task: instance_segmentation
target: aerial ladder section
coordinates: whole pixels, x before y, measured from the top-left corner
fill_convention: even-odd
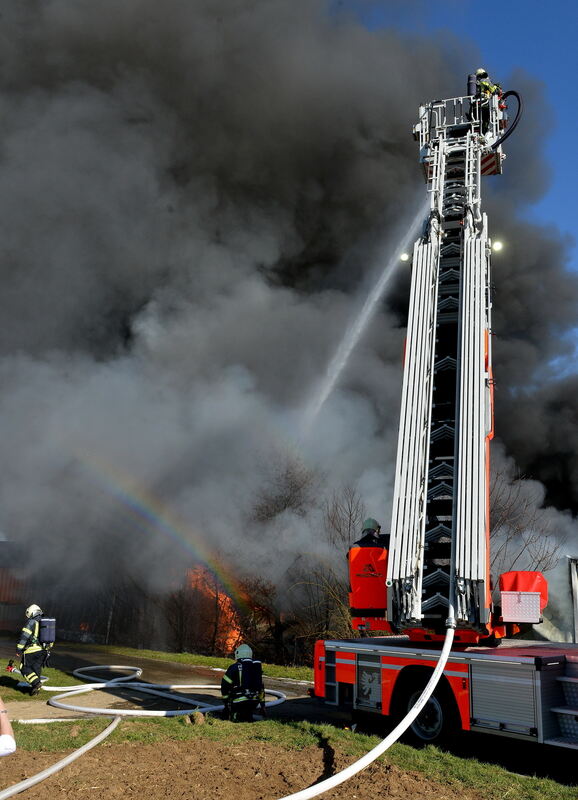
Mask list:
[[[501,174],[504,157],[500,144],[506,125],[505,105],[498,93],[484,100],[473,95],[437,101],[421,106],[413,134],[418,141],[431,207],[424,233],[413,248],[412,276],[387,577],[387,617],[391,630],[408,633],[416,638],[436,638],[444,632],[450,613],[458,629],[471,632],[471,640],[490,635],[489,536],[489,442],[493,435],[491,345],[490,246],[486,216],[481,209],[481,176]]]
[[[474,75],[469,78],[467,95],[422,105],[414,134],[419,143],[429,199],[429,212],[422,235],[414,247],[391,530],[385,535],[370,526],[348,552],[352,625],[361,636],[316,641],[314,657],[314,694],[328,704],[350,712],[355,720],[369,714],[388,718],[394,730],[376,747],[348,770],[360,769],[384,751],[404,730],[420,742],[434,742],[451,732],[472,730],[578,750],[578,645],[523,640],[524,627],[541,622],[548,599],[547,580],[537,571],[514,570],[497,576],[492,587],[489,572],[489,446],[493,433],[490,268],[490,240],[481,202],[482,177],[501,173],[504,156],[500,147],[515,128],[522,108],[517,92],[479,96]],[[511,93],[519,99],[516,117],[506,129],[505,100]],[[402,635],[377,637],[376,631]],[[326,780],[315,789],[329,788]]]

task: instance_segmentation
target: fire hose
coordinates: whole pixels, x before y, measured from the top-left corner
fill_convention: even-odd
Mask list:
[[[140,677],[143,669],[119,665],[81,667],[72,672],[76,677],[85,678],[87,672],[107,670],[124,670],[129,674],[106,681],[69,687],[56,687],[42,686],[43,690],[60,693],[47,702],[51,705],[63,709],[114,717],[110,725],[97,736],[54,765],[31,777],[0,792],[0,800],[5,800],[39,783],[59,771],[105,739],[118,725],[122,716],[160,716],[171,717],[189,714],[191,709],[163,710],[118,709],[113,712],[109,709],[79,706],[63,702],[61,698],[74,696],[95,690],[115,687],[124,682]],[[433,693],[444,671],[454,639],[455,625],[449,616],[445,638],[439,659],[423,692],[405,717],[378,745],[345,769],[317,784],[284,797],[279,800],[310,800],[345,782],[371,764],[396,742],[419,715]],[[130,682],[130,688],[144,693],[175,700],[175,695],[161,690],[182,689],[214,689],[219,687],[202,684],[157,684]],[[178,701],[194,706],[202,713],[224,710],[224,705],[214,705],[179,696]],[[286,698],[283,693],[266,689],[266,694],[276,696],[276,700],[266,703],[267,708],[282,703]]]
[[[121,665],[99,665],[79,668],[73,671],[73,676],[85,679],[86,673],[106,670],[125,671],[129,673],[107,681],[71,686],[42,686],[42,690],[59,693],[48,700],[48,704],[63,709],[103,716],[113,717],[112,722],[99,734],[84,745],[46,769],[0,792],[0,800],[4,800],[30,788],[56,773],[97,745],[113,732],[123,717],[173,717],[191,714],[191,708],[168,710],[110,709],[80,706],[65,702],[61,698],[75,696],[99,689],[114,688],[125,682],[130,681],[130,689],[186,704],[203,713],[220,711],[224,709],[224,704],[215,705],[183,696],[176,696],[164,690],[192,689],[203,690],[221,688],[215,685],[199,684],[155,684],[132,681],[143,673],[141,668]],[[265,694],[277,698],[264,704],[267,708],[283,703],[287,696],[280,692],[267,689]],[[45,723],[56,721],[48,719],[33,721]]]
[[[492,149],[497,149],[515,130],[521,117],[523,110],[522,100],[518,92],[514,90],[506,91],[500,100],[505,101],[508,97],[512,96],[516,98],[518,106],[516,115],[512,123],[502,136],[492,145]]]
[[[437,664],[428,682],[419,698],[403,720],[377,745],[362,757],[342,771],[311,787],[286,796],[279,800],[309,800],[322,794],[348,780],[378,758],[397,741],[418,716],[433,693],[441,677],[449,656],[454,637],[455,625],[453,621],[448,623],[444,644]]]

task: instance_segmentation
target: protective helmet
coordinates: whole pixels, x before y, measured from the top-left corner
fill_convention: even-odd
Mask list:
[[[487,71],[483,68],[479,68],[476,72],[476,77],[479,78],[484,78],[488,77],[488,75]]]
[[[237,660],[245,658],[252,658],[253,654],[251,647],[245,644],[241,644],[236,648],[235,653],[235,657]]]
[[[368,530],[379,531],[381,527],[379,523],[373,518],[367,518],[363,523],[362,531]]]
[[[41,608],[37,604],[32,604],[26,609],[25,614],[28,619],[42,614],[43,612]]]

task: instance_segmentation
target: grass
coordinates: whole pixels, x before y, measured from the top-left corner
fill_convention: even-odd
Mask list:
[[[235,745],[248,742],[266,742],[283,749],[295,751],[297,760],[299,752],[309,747],[328,746],[344,754],[352,761],[362,756],[380,741],[377,736],[364,735],[322,724],[268,720],[248,725],[238,725],[208,716],[204,725],[188,725],[183,718],[125,719],[100,747],[108,747],[127,742],[135,744],[159,744],[171,740],[190,742],[201,739]],[[432,746],[419,750],[399,743],[392,747],[382,759],[386,763],[393,764],[405,771],[418,772],[445,786],[482,793],[485,800],[576,800],[576,787],[570,787],[552,780],[518,775],[494,764],[484,763],[472,758],[462,758]],[[27,751],[60,752],[79,747],[106,727],[109,720],[97,719],[37,726],[15,725],[15,732],[19,747]]]
[[[561,784],[551,779],[519,775],[495,764],[488,764],[473,758],[462,758],[430,745],[421,750],[397,743],[391,750],[388,760],[402,769],[425,773],[431,778],[445,784],[479,791],[483,793],[484,800],[502,800],[507,797],[513,800],[576,800],[578,788]],[[540,751],[529,749],[529,758],[533,752],[536,759],[545,757]],[[527,748],[538,748],[539,745],[529,744]]]
[[[4,702],[18,701],[36,701],[45,703],[47,699],[47,693],[42,691],[33,698],[28,693],[17,687],[18,683],[23,680],[22,676],[18,673],[6,673],[0,675],[0,689],[2,698]],[[43,670],[42,675],[48,677],[47,683],[53,686],[66,686],[75,685],[82,682],[75,677],[65,672],[51,668],[47,668]]]
[[[81,648],[88,647],[92,650],[104,653],[129,656],[136,659],[143,658],[212,668],[225,669],[231,664],[233,659],[199,655],[191,653],[174,653],[124,647],[119,646],[74,644],[66,643],[66,647]],[[313,681],[313,669],[308,667],[281,666],[273,664],[263,663],[263,674],[269,677]]]
[[[95,718],[90,720],[72,720],[68,722],[62,722],[46,724],[24,724],[13,722],[14,735],[19,749],[34,753],[41,752],[52,752],[62,754],[62,752],[77,749],[96,736],[110,724],[110,719]]]
[[[237,725],[208,716],[204,725],[188,725],[183,717],[124,720],[100,747],[110,747],[123,742],[138,744],[160,744],[169,740],[191,742],[201,739],[224,743],[267,742],[274,746],[298,752],[308,747],[318,747],[326,744],[345,755],[352,761],[362,756],[379,742],[379,738],[320,724],[267,720],[250,725]],[[518,775],[498,765],[485,763],[474,758],[463,758],[433,746],[417,749],[397,743],[381,758],[403,770],[421,773],[446,786],[482,793],[485,800],[576,800],[577,789],[550,779]],[[19,748],[33,752],[61,752],[78,748],[105,728],[111,720],[95,719],[45,725],[14,725]],[[226,668],[232,660],[185,653],[179,654],[120,647],[88,645],[99,652],[209,667]],[[311,680],[313,671],[307,668],[287,667],[264,664],[264,673],[271,677],[288,677],[300,680]],[[19,678],[8,673],[0,677],[2,696],[5,701],[32,699],[15,688]],[[45,671],[52,685],[71,685],[79,681],[66,673],[50,668]],[[528,750],[528,759],[546,757],[536,751]],[[44,703],[47,694],[42,693],[35,699]],[[78,649],[86,646],[78,643]]]

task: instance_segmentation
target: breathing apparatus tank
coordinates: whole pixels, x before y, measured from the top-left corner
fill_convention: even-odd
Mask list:
[[[55,641],[55,618],[41,617],[39,624],[39,642],[44,645],[53,645]]]

